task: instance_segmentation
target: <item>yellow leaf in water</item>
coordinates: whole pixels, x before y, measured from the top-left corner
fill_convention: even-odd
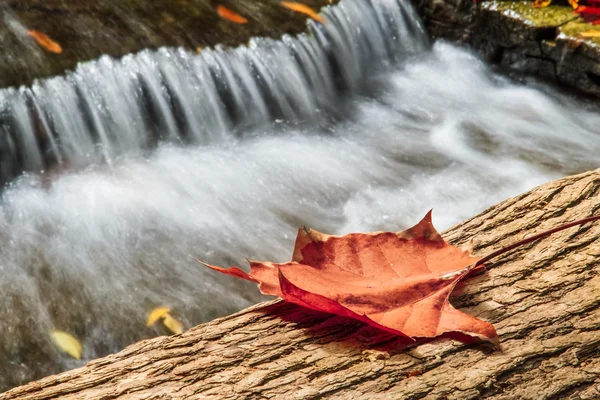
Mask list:
[[[160,319],[166,316],[170,312],[170,308],[162,306],[157,308],[153,309],[148,316],[147,321],[147,326],[150,326],[157,322]]]
[[[282,1],[281,4],[282,6],[294,11],[307,15],[318,22],[325,23],[325,19],[309,7],[303,4],[295,2]]]
[[[577,9],[579,6],[579,0],[568,0],[569,4],[571,5],[573,9]]]
[[[546,7],[550,5],[552,1],[553,0],[534,0],[533,5],[533,7],[538,8]]]
[[[586,38],[591,38],[600,37],[600,30],[587,30],[589,31],[580,32],[577,36],[577,37]]]
[[[78,340],[68,333],[62,331],[54,330],[50,334],[52,340],[61,350],[70,355],[74,358],[79,360],[81,357],[82,347]]]
[[[169,314],[166,314],[163,319],[163,323],[169,330],[175,334],[181,334],[183,331],[183,324],[175,319]]]
[[[60,44],[51,39],[49,36],[42,32],[34,30],[29,30],[28,33],[33,39],[35,39],[38,44],[43,47],[50,52],[58,54],[62,53],[62,48]]]

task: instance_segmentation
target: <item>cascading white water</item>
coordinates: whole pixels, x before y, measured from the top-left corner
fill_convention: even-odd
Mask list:
[[[187,327],[244,307],[260,299],[254,286],[222,276],[197,265],[189,255],[220,265],[245,265],[245,258],[284,261],[289,258],[297,226],[304,225],[337,235],[351,231],[398,230],[414,223],[433,206],[435,224],[443,229],[502,199],[559,176],[598,167],[600,113],[545,89],[520,86],[496,75],[471,54],[445,44],[436,44],[430,52],[409,8],[393,0],[342,0],[341,6],[327,10],[328,27],[313,27],[313,36],[288,37],[279,42],[257,40],[247,49],[207,51],[199,56],[172,50],[146,52],[117,61],[106,59],[81,66],[75,74],[2,95],[7,137],[21,136],[2,148],[32,168],[52,150],[67,164],[81,166],[104,159],[106,163],[78,170],[65,168],[50,177],[26,173],[3,192],[0,207],[0,355],[0,386],[6,387],[41,375],[82,364],[59,353],[49,341],[49,329],[69,330],[83,342],[85,361],[159,332],[145,327],[146,312],[159,305],[168,305]],[[152,153],[137,153],[151,142],[156,131],[162,137],[195,137],[200,146],[182,146],[167,139]],[[40,143],[38,133],[48,125],[54,133],[43,151],[23,150]],[[2,159],[2,168],[12,168]]]
[[[318,151],[320,131],[351,109],[352,96],[369,93],[371,80],[382,70],[427,49],[427,40],[412,9],[401,0],[344,0],[340,5],[323,10],[328,24],[309,23],[309,33],[280,40],[253,39],[247,47],[207,49],[198,54],[179,49],[146,51],[117,60],[107,57],[80,65],[74,73],[34,83],[31,88],[0,90],[0,182],[12,182],[2,193],[0,213],[0,269],[6,278],[0,281],[0,354],[9,355],[0,362],[0,387],[7,387],[75,364],[49,343],[48,331],[54,328],[69,331],[83,340],[86,360],[113,351],[131,342],[158,333],[144,326],[145,315],[152,307],[163,304],[171,306],[187,326],[231,312],[260,299],[247,285],[217,277],[198,267],[188,255],[226,264],[250,254],[269,254],[284,247],[276,238],[263,247],[243,242],[257,234],[270,232],[273,221],[281,228],[275,238],[288,237],[286,218],[294,214],[276,193],[270,200],[257,193],[254,201],[239,201],[260,187],[280,192],[268,182],[272,171],[247,152],[257,139],[258,151],[273,152],[272,146],[262,147],[259,137],[280,141],[277,159],[299,144],[284,138],[301,135],[300,126],[310,130],[304,140],[316,140],[314,151]],[[265,226],[252,231],[243,225],[262,214]],[[243,187],[253,181],[257,185],[251,191]],[[228,186],[227,194],[218,187]]]
[[[413,12],[395,0],[378,0],[375,7],[370,1],[352,1],[324,10],[328,24],[309,23],[309,34],[280,40],[254,39],[248,45],[233,49],[206,49],[200,55],[181,49],[162,49],[157,52],[146,51],[117,60],[107,57],[80,65],[74,73],[36,83],[30,88],[0,90],[0,128],[4,138],[0,142],[0,155],[10,160],[11,168],[0,171],[0,182],[9,180],[22,171],[40,171],[46,168],[82,167],[102,161],[108,162],[125,153],[151,147],[163,141],[206,144],[215,143],[243,130],[266,124],[275,119],[297,122],[314,120],[320,111],[329,109],[347,94],[359,92],[369,76],[386,65],[422,50],[426,42]]]

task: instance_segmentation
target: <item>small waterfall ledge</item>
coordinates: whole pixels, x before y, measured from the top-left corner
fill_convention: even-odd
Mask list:
[[[150,2],[135,0],[101,0],[89,1],[37,0],[3,0],[0,4],[0,35],[3,50],[0,56],[0,87],[30,86],[34,80],[59,75],[74,69],[78,63],[96,59],[103,55],[108,55],[116,58],[145,49],[157,49],[161,47],[182,47],[192,50],[218,45],[236,46],[246,43],[253,37],[279,38],[283,34],[297,34],[306,31],[306,16],[282,7],[279,0],[225,0],[217,2],[243,15],[249,20],[247,25],[239,25],[219,18],[216,9],[216,2],[209,0],[187,0],[183,1],[157,0]],[[63,50],[62,54],[55,54],[45,51],[26,32],[31,29],[45,33],[60,44]],[[332,4],[336,4],[338,0],[305,0],[304,3],[316,10]]]
[[[98,163],[109,163],[122,154],[154,148],[159,142],[206,145],[237,136],[240,129],[255,128],[281,119],[289,123],[315,120],[321,113],[337,106],[346,95],[360,93],[374,73],[426,49],[427,40],[411,7],[403,0],[349,0],[323,10],[327,24],[309,22],[308,33],[295,36],[286,35],[280,40],[262,38],[252,39],[248,45],[231,49],[220,47],[204,50],[199,54],[179,48],[163,48],[157,51],[147,50],[118,59],[105,56],[96,61],[80,64],[74,73],[37,82],[31,87],[0,90],[0,184],[8,182],[24,171],[41,172],[51,169],[79,168]]]

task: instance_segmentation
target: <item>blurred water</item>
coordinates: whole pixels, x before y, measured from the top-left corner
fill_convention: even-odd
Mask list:
[[[96,61],[80,64],[74,73],[37,82],[33,86],[0,90],[0,184],[9,181],[24,171],[41,171],[51,169],[78,168],[101,162],[109,163],[122,154],[145,151],[165,142],[184,144],[210,144],[247,134],[247,130],[267,125],[276,118],[297,123],[316,120],[324,113],[333,114],[348,95],[368,91],[368,76],[425,49],[427,41],[413,11],[405,0],[349,0],[323,10],[327,24],[309,22],[309,32],[296,37],[284,36],[281,40],[253,39],[247,47],[207,49],[198,54],[181,49],[163,48],[158,51],[147,50],[118,60],[105,56]]]
[[[560,176],[598,167],[600,113],[550,91],[517,85],[497,75],[470,53],[440,42],[430,51],[415,53],[396,66],[368,76],[368,87],[329,105],[330,113],[316,106],[315,117],[306,117],[301,123],[286,115],[272,122],[224,127],[224,136],[195,147],[162,142],[153,153],[126,152],[106,163],[77,170],[64,169],[51,176],[25,174],[4,191],[0,207],[0,333],[0,386],[7,387],[38,376],[83,364],[86,360],[115,351],[136,340],[165,332],[145,327],[145,314],[157,305],[167,305],[187,327],[232,312],[260,300],[253,285],[230,279],[198,266],[189,255],[220,265],[245,265],[244,258],[288,261],[297,227],[304,225],[337,235],[352,231],[399,230],[417,222],[429,208],[434,208],[434,222],[440,231],[503,199]],[[53,328],[73,332],[84,344],[84,361],[78,363],[57,352],[46,334]]]

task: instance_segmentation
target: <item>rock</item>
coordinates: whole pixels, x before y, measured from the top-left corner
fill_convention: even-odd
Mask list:
[[[0,6],[0,39],[2,46],[0,57],[0,87],[30,85],[34,79],[63,74],[68,70],[74,69],[77,63],[94,59],[104,55],[118,57],[148,48],[153,49],[163,46],[181,46],[192,50],[220,44],[233,46],[246,43],[251,37],[279,37],[285,33],[295,34],[305,30],[307,16],[288,10],[281,6],[279,0],[224,0],[219,2],[211,0],[105,0],[83,1],[45,0],[4,0]],[[38,45],[28,34],[29,29],[42,32],[61,45],[63,51],[60,55],[49,52]],[[249,20],[249,24],[241,25],[219,18],[215,10],[217,4],[221,4],[243,15]],[[330,4],[330,0],[306,0],[306,4],[317,10]]]
[[[600,38],[589,38],[583,39],[577,36],[584,31],[595,28],[584,21],[567,5],[554,5],[544,8],[534,8],[531,2],[515,1],[492,1],[475,4],[470,0],[454,0],[450,1],[430,0],[416,0],[416,5],[430,34],[435,38],[441,38],[468,45],[476,51],[487,61],[518,72],[545,78],[593,96],[600,96]]]

